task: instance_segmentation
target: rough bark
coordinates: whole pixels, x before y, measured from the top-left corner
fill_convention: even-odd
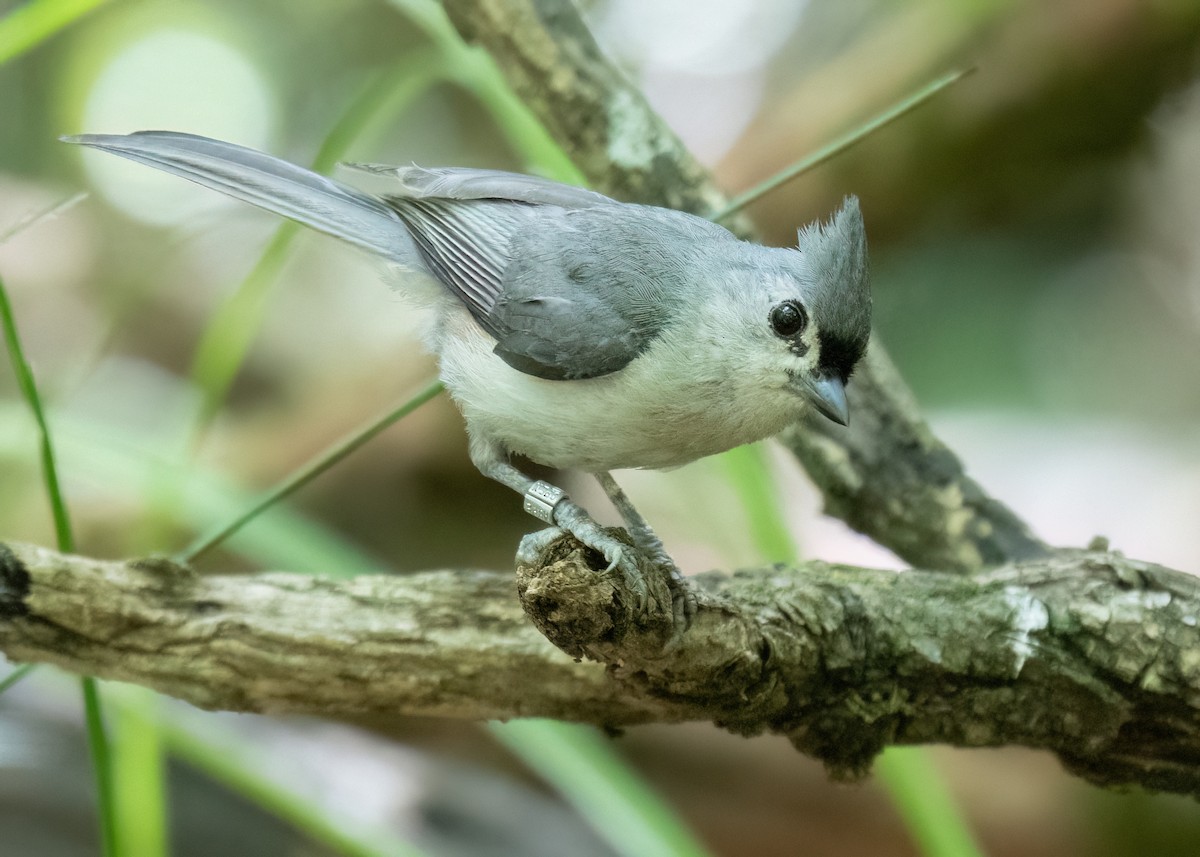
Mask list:
[[[633,723],[661,718],[664,709],[627,699],[596,664],[579,664],[554,649],[529,623],[514,595],[512,575],[467,570],[435,571],[409,577],[368,576],[338,581],[285,572],[250,575],[201,575],[168,560],[102,561],[67,555],[27,545],[0,543],[0,650],[12,661],[51,663],[69,671],[140,684],[207,709],[310,714],[405,713],[475,719],[539,716],[579,719],[582,711],[595,710],[594,719]]]
[[[610,726],[707,719],[738,733],[780,732],[839,776],[859,776],[879,750],[890,744],[946,743],[969,748],[1013,744],[1051,750],[1075,773],[1101,785],[1130,784],[1200,795],[1200,582],[1192,576],[1103,552],[1068,552],[965,576],[917,571],[898,573],[817,563],[701,576],[699,610],[690,631],[671,647],[668,615],[633,616],[620,578],[588,567],[588,558],[564,540],[543,565],[519,569],[517,589],[533,623],[566,652],[600,662],[577,662],[548,644],[523,614],[509,573],[445,570],[404,577],[367,576],[341,581],[283,573],[206,577],[164,560],[106,563],[19,544],[0,546],[0,649],[9,657],[137,683],[212,709],[333,716],[390,712],[476,719],[543,716]]]

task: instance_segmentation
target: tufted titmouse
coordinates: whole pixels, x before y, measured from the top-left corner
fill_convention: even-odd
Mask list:
[[[668,575],[677,618],[695,608],[678,571],[657,538],[607,472],[616,468],[670,468],[775,434],[798,419],[809,405],[837,423],[848,424],[845,384],[867,347],[871,311],[864,227],[856,199],[850,196],[829,223],[801,228],[797,250],[769,248],[740,241],[724,228],[683,212],[618,202],[594,192],[526,175],[474,169],[360,166],[396,181],[393,193],[375,196],[254,150],[189,134],[149,131],[126,136],[88,135],[64,138],[156,167],[264,208],[363,248],[404,274],[403,289],[434,309],[427,344],[439,356],[441,377],[467,420],[471,459],[482,473],[524,495],[525,510],[600,552],[623,573],[644,610],[649,593],[647,582],[624,546],[554,486],[529,478],[509,462],[513,452],[554,468],[577,468],[593,473],[621,513],[636,544]],[[532,560],[560,531],[551,528],[522,541],[522,558]]]

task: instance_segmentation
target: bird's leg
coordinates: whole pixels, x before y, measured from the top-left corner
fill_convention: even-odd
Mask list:
[[[677,577],[681,576],[673,561],[666,552],[661,541],[612,477],[608,471],[598,471],[593,474],[622,518],[635,544],[646,553],[650,555],[657,564],[672,570],[673,575]]]
[[[649,587],[636,561],[621,541],[602,529],[583,508],[571,501],[562,490],[545,482],[531,479],[510,463],[505,452],[495,444],[472,437],[469,448],[471,460],[482,474],[509,487],[523,496],[525,511],[553,526],[522,539],[518,554],[519,561],[533,564],[546,546],[558,538],[564,529],[583,544],[601,553],[609,563],[608,570],[619,569],[625,577],[629,589],[636,597],[638,610],[645,612],[649,601]]]
[[[608,471],[598,471],[593,474],[621,516],[636,546],[647,555],[655,565],[667,573],[669,587],[672,593],[674,618],[677,626],[686,627],[698,608],[695,594],[688,585],[686,579],[676,564],[666,551],[661,540],[625,494]]]

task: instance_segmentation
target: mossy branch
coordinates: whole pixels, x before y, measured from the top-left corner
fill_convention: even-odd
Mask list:
[[[167,561],[101,562],[16,543],[0,547],[0,648],[11,660],[53,663],[66,670],[137,683],[212,709],[333,716],[400,713],[472,719],[544,716],[610,727],[704,719],[741,734],[780,733],[841,776],[860,776],[883,746],[940,742],[962,747],[1019,745],[1052,751],[1074,772],[1099,785],[1127,784],[1200,796],[1200,581],[1189,575],[1104,552],[1064,552],[967,576],[918,571],[900,573],[815,563],[698,577],[700,608],[690,631],[671,648],[669,616],[659,610],[635,619],[620,577],[588,566],[594,560],[566,539],[539,566],[519,569],[517,599],[510,572],[438,571],[408,576],[367,576],[338,581],[285,573],[205,577]]]

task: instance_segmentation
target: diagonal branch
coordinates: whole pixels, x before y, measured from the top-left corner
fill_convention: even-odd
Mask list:
[[[665,613],[632,622],[619,577],[590,569],[565,541],[549,563],[520,570],[518,581],[525,607],[538,626],[567,651],[615,666],[578,662],[552,647],[521,613],[510,575],[483,571],[438,571],[403,577],[369,576],[338,582],[285,573],[203,577],[164,560],[133,562],[96,561],[20,544],[0,545],[0,650],[13,660],[52,663],[69,670],[141,684],[207,708],[335,716],[366,713],[404,713],[475,719],[544,716],[608,726],[707,719],[738,733],[778,732],[843,776],[860,775],[878,750],[889,744],[946,743],[969,748],[1016,744],[1054,751],[1072,771],[1100,785],[1125,783],[1200,796],[1200,581],[1182,573],[1104,553],[1069,552],[966,576],[914,571],[901,574],[817,563],[700,577],[700,608],[692,629],[674,650],[661,649],[670,625]]]
[[[826,421],[814,421],[782,436],[824,493],[827,511],[886,546],[915,566],[967,572],[997,562],[1043,555],[1046,549],[1017,517],[969,478],[955,455],[932,434],[877,337],[849,389],[854,424],[849,431]],[[486,48],[518,94],[598,189],[623,199],[672,207],[706,216],[725,207],[726,198],[709,175],[650,107],[639,90],[603,55],[572,4],[554,0],[444,0],[445,9],[464,37]],[[749,226],[742,219],[732,224],[735,231],[748,237]]]

